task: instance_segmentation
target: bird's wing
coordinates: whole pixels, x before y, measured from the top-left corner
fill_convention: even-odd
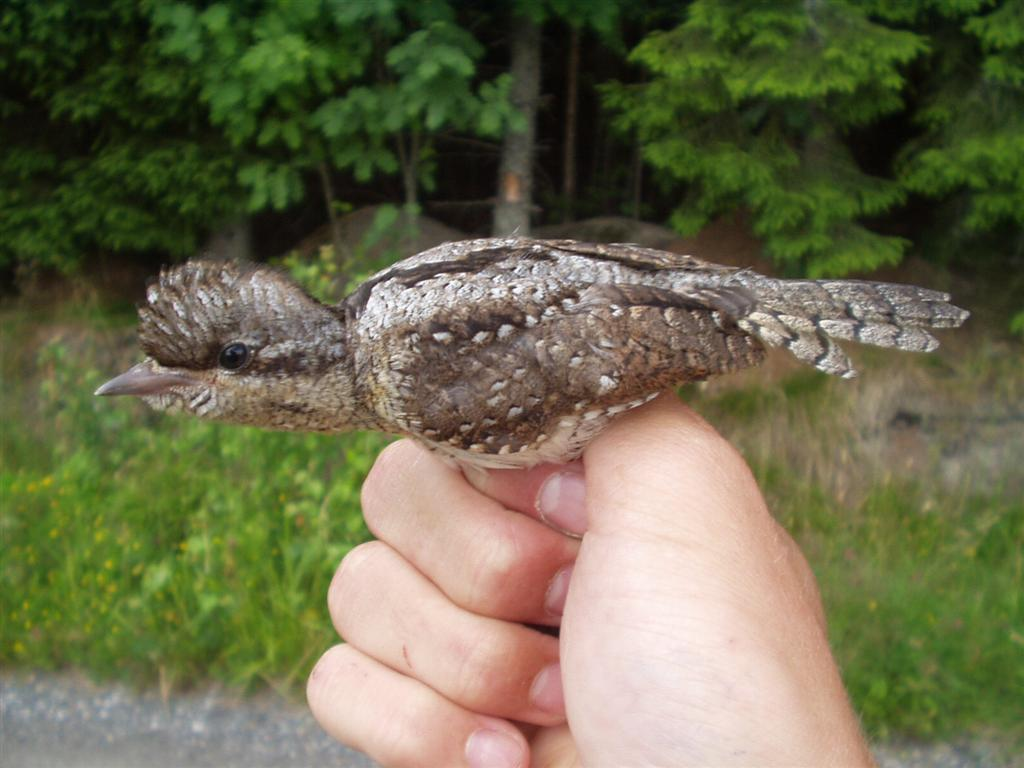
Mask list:
[[[523,273],[539,262],[573,261],[612,264],[642,273],[649,273],[663,270],[700,271],[710,279],[736,272],[735,268],[721,266],[702,261],[693,257],[629,244],[594,244],[568,240],[539,240],[524,238],[490,238],[447,243],[401,261],[371,276],[343,301],[342,306],[347,317],[353,320],[361,315],[374,291],[383,284],[393,282],[407,288],[441,276],[489,271]],[[572,272],[572,265],[567,265],[567,272]]]
[[[642,284],[561,282],[538,293],[535,280],[525,279],[499,284],[480,301],[455,303],[433,313],[409,307],[402,322],[376,328],[375,356],[360,368],[377,383],[366,390],[388,393],[382,404],[372,405],[379,412],[396,401],[409,405],[403,413],[388,412],[387,417],[405,424],[407,431],[434,442],[487,453],[526,450],[554,432],[563,420],[601,418],[675,384],[756,364],[763,356],[762,344],[739,328],[735,318],[746,313],[753,301],[745,289],[732,287],[673,290]],[[407,290],[406,302],[435,289],[426,282]]]

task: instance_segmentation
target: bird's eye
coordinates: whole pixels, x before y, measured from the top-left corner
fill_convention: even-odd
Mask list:
[[[223,347],[218,356],[218,363],[221,368],[228,370],[238,370],[244,367],[249,361],[251,357],[251,352],[249,348],[246,344],[239,342],[232,342]]]

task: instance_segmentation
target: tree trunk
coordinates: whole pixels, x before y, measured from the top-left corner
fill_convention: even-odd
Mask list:
[[[419,160],[419,149],[418,132],[411,129],[408,133],[408,145],[406,141],[406,132],[400,132],[395,139],[401,172],[404,196],[404,205],[408,208],[416,208],[418,203],[417,167]]]
[[[318,169],[329,222],[334,262],[338,265],[340,271],[344,272],[350,256],[344,240],[342,229],[335,206],[335,197],[332,183],[330,177],[330,171],[326,162],[319,162]]]
[[[634,144],[632,178],[632,215],[634,219],[640,219],[643,185],[643,160],[642,145],[637,137]]]
[[[580,30],[574,25],[571,29],[567,70],[567,84],[564,141],[563,152],[563,223],[573,219],[576,193],[576,160],[579,68],[580,62]]]
[[[530,232],[530,210],[532,206],[532,171],[535,137],[535,126],[540,86],[541,40],[540,27],[534,22],[524,17],[513,17],[510,21],[512,39],[510,72],[512,77],[511,98],[512,104],[523,116],[525,124],[523,131],[509,131],[504,138],[499,175],[498,198],[494,211],[493,234],[499,236],[514,234],[525,236]]]
[[[252,243],[251,218],[243,215],[222,223],[215,232],[206,240],[201,249],[202,254],[218,259],[243,261],[252,259]]]
[[[410,129],[407,146],[404,132],[399,134],[396,139],[401,168],[404,197],[404,204],[402,210],[402,218],[401,247],[403,251],[409,251],[416,242],[419,209],[418,196],[418,182],[417,175],[420,153],[420,136],[418,130]]]

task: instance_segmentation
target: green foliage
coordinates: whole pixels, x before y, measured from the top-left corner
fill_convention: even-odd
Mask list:
[[[941,478],[937,444],[933,461],[907,475],[870,454],[879,448],[862,419],[877,406],[877,392],[858,405],[857,385],[797,371],[770,388],[759,381],[745,386],[689,391],[685,398],[738,446],[751,465],[773,513],[798,542],[815,570],[826,609],[831,643],[854,707],[874,740],[905,736],[929,739],[959,737],[974,730],[994,729],[1011,739],[1024,737],[1020,715],[1024,708],[1024,510],[1019,490],[1023,478],[1011,459],[999,481],[959,486]],[[974,400],[979,390],[1013,398],[1024,383],[1019,365],[979,352],[957,362],[955,374],[945,361],[936,361],[944,385],[962,387]],[[935,439],[944,443],[958,439],[964,428],[960,421]],[[902,374],[882,352],[888,376],[897,381]],[[916,394],[922,402],[931,402],[935,382]],[[867,370],[863,380],[883,374],[883,370]]]
[[[46,3],[17,0],[0,11],[0,118],[0,143],[0,266],[22,263],[73,268],[98,249],[194,253],[203,234],[240,212],[289,208],[307,197],[311,177],[350,170],[360,182],[403,169],[415,183],[430,188],[436,170],[431,141],[442,130],[497,137],[516,117],[507,102],[507,76],[482,81],[476,74],[483,47],[458,23],[448,0],[377,2],[286,3],[233,1],[160,3],[119,0],[101,7],[63,0]]]
[[[837,510],[834,502],[813,486],[805,486],[788,468],[769,463],[755,468],[760,482],[810,558],[823,593],[833,648],[855,707],[872,739],[886,739],[905,734],[928,739],[957,736],[978,726],[1020,728],[1019,714],[1024,706],[1024,665],[1021,661],[1024,619],[1024,504],[1010,494],[973,495],[939,498],[922,484],[896,481],[878,486],[856,508]]]
[[[1011,332],[1018,335],[1024,336],[1024,311],[1020,311],[1011,318],[1010,327]]]
[[[618,34],[618,25],[621,17],[631,10],[637,10],[635,5],[617,0],[516,0],[513,4],[513,13],[526,17],[539,24],[554,17],[576,28],[590,28],[597,32],[603,39],[614,39]]]
[[[483,51],[479,43],[457,23],[447,0],[351,4],[261,3],[255,13],[251,4],[240,0],[214,3],[201,10],[194,4],[182,2],[156,7],[153,17],[162,53],[185,63],[202,102],[208,106],[211,121],[222,129],[233,146],[247,149],[250,157],[240,168],[238,179],[249,191],[249,210],[288,207],[304,198],[303,174],[323,166],[351,170],[359,181],[366,181],[379,173],[392,174],[399,168],[401,151],[396,151],[396,138],[411,131],[423,145],[442,128],[496,135],[508,120],[505,79],[476,83],[476,63]],[[421,145],[410,162],[413,174],[429,185],[433,170]]]
[[[754,229],[784,272],[822,275],[869,269],[898,261],[914,237],[918,246],[970,254],[983,233],[1020,252],[1024,205],[1024,6],[1015,0],[884,0],[775,3],[699,0],[683,5],[685,19],[673,29],[651,32],[623,62],[621,29],[651,30],[679,10],[664,4],[629,5],[619,0],[517,0],[497,10],[444,0],[277,2],[273,0],[117,0],[101,5],[66,0],[9,0],[0,17],[0,270],[19,264],[56,266],[72,272],[85,258],[106,251],[192,254],[207,233],[246,212],[292,209],[305,202],[335,210],[334,187],[400,173],[408,207],[435,188],[442,158],[437,139],[455,134],[492,139],[522,127],[522,116],[509,105],[509,76],[481,72],[487,44],[502,38],[510,16],[529,16],[551,36],[572,25],[603,44],[601,72],[639,65],[649,77],[642,85],[608,84],[603,101],[653,169],[662,199],[645,190],[652,211],[673,202],[672,224],[687,234],[734,208],[751,212]],[[610,158],[607,141],[585,126],[579,146],[592,145],[604,188],[637,176],[628,157]],[[930,224],[897,214],[909,195],[936,200]],[[579,195],[607,214],[609,190],[581,189]],[[550,146],[563,139],[558,120],[541,119],[541,130],[558,135],[540,141]],[[556,152],[537,155],[550,175]],[[557,57],[545,57],[547,71],[562,67]]]
[[[823,587],[836,613],[830,628],[836,652],[843,660],[851,694],[863,719],[879,738],[909,732],[928,737],[959,732],[970,723],[1001,723],[1020,728],[1013,720],[1024,709],[1024,663],[1020,663],[1024,616],[1024,506],[1019,499],[977,496],[939,504],[927,490],[913,484],[877,489],[827,546],[839,565],[822,569]],[[992,574],[979,591],[977,579],[982,571]]]
[[[898,261],[907,242],[868,231],[858,220],[884,212],[904,199],[898,183],[864,173],[843,141],[847,132],[901,107],[902,67],[926,50],[926,39],[912,32],[887,28],[871,20],[858,6],[841,3],[736,3],[725,0],[698,0],[689,6],[686,21],[672,31],[650,34],[630,56],[652,74],[648,82],[637,86],[611,85],[605,91],[606,103],[617,115],[617,126],[639,137],[645,158],[665,180],[684,184],[687,194],[672,219],[679,230],[691,235],[721,212],[743,206],[753,212],[755,232],[764,239],[768,251],[784,269],[819,275],[869,269]]]
[[[321,246],[313,258],[304,259],[296,252],[291,252],[282,257],[279,263],[310,295],[322,302],[335,304],[339,299],[336,282],[339,276],[338,261],[330,246]]]
[[[368,537],[359,512],[359,487],[374,457],[387,440],[376,435],[324,436],[272,433],[157,417],[140,404],[103,402],[90,393],[116,367],[103,352],[125,334],[67,332],[41,349],[33,366],[28,348],[14,342],[16,329],[24,330],[23,318],[4,317],[4,421],[18,428],[3,430],[0,522],[5,552],[0,573],[0,611],[3,618],[2,663],[48,668],[70,664],[103,676],[184,683],[206,676],[245,686],[268,681],[298,687],[319,653],[335,640],[323,602],[333,570],[348,548]],[[23,363],[8,355],[20,351],[37,371],[38,411],[26,414],[18,381]]]
[[[630,55],[650,73],[648,81],[635,87],[612,83],[605,91],[605,102],[617,116],[618,128],[635,135],[662,183],[685,192],[673,216],[673,225],[690,235],[714,217],[738,207],[752,211],[755,232],[764,239],[767,251],[785,271],[821,275],[871,269],[898,261],[910,242],[873,232],[865,223],[897,208],[910,192],[951,203],[938,225],[974,234],[1024,224],[1024,5],[1011,1],[827,3],[739,3],[728,0],[698,0],[689,5],[685,22],[671,31],[651,34]],[[852,150],[871,155],[864,136],[881,135],[880,119],[895,115],[918,124],[922,133],[901,145],[893,170],[882,177],[863,172]]]
[[[407,209],[392,205],[378,206],[372,220],[358,243],[343,258],[334,253],[331,245],[321,246],[313,256],[307,258],[294,250],[272,262],[282,267],[314,297],[326,303],[336,303],[349,294],[374,273],[394,263],[404,255],[403,245],[416,235],[416,221],[405,216]]]
[[[188,86],[169,68],[153,41],[139,31],[147,28],[147,5],[125,0],[98,5],[62,0],[44,3],[15,0],[0,10],[0,142],[5,149],[0,155],[0,267],[18,262],[73,269],[87,253],[101,249],[132,251],[157,249],[181,256],[195,250],[201,233],[232,210],[238,195],[227,144],[215,134],[205,131],[200,106]]]
[[[900,177],[908,189],[932,198],[951,198],[956,202],[955,228],[971,233],[985,232],[1005,224],[1019,231],[1024,227],[1024,4],[1009,1],[998,3],[939,3],[941,18],[935,37],[943,42],[935,44],[929,65],[936,75],[929,80],[923,103],[916,116],[924,134],[906,147],[901,158]]]

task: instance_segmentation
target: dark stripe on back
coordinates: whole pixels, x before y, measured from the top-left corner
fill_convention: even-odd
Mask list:
[[[366,281],[341,303],[347,319],[354,320],[362,314],[374,288],[384,282],[394,279],[406,288],[441,275],[474,272],[496,263],[513,258],[536,262],[553,260],[558,252],[619,264],[638,271],[653,272],[669,269],[683,270],[709,266],[691,257],[621,244],[593,244],[564,240],[547,241],[523,239],[510,247],[486,247],[462,257],[403,267],[404,261],[399,262],[391,268]]]

